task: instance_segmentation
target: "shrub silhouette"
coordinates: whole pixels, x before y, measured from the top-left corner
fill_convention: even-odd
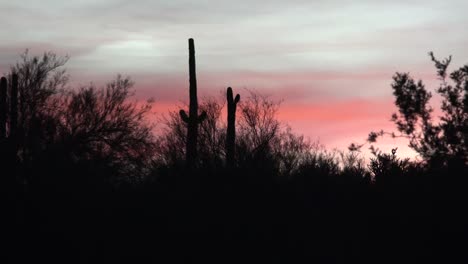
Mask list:
[[[411,164],[408,158],[401,160],[396,156],[396,149],[393,149],[391,154],[381,153],[377,153],[374,158],[371,158],[369,166],[370,171],[373,175],[375,181],[377,185],[383,186],[391,188],[399,185],[401,186],[405,186],[404,181],[407,180],[407,175],[410,168]]]
[[[267,170],[274,170],[278,168],[278,165],[273,154],[272,145],[275,141],[274,139],[280,134],[280,123],[277,119],[276,114],[278,110],[280,102],[270,100],[267,96],[250,91],[248,96],[244,98],[240,105],[240,118],[238,123],[239,133],[237,133],[238,143],[237,149],[240,165],[254,168],[256,167]]]

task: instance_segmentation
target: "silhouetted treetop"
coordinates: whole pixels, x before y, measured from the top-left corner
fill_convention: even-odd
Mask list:
[[[398,108],[398,113],[394,113],[391,120],[395,123],[399,132],[410,140],[410,146],[427,161],[436,161],[445,164],[449,160],[458,160],[462,162],[468,163],[468,64],[449,74],[446,74],[451,61],[451,57],[445,59],[441,61],[436,59],[432,51],[429,54],[437,70],[437,76],[441,82],[437,92],[442,96],[442,103],[441,105],[442,115],[439,120],[434,120],[432,114],[433,110],[429,104],[432,95],[426,88],[421,80],[416,82],[408,73],[396,73],[393,77],[392,87],[395,98],[395,103]],[[375,142],[378,137],[387,133],[383,131],[378,132],[370,132],[368,142]],[[398,136],[394,133],[388,133],[394,137]]]
[[[61,132],[66,144],[72,146],[74,154],[81,157],[88,157],[103,156],[115,163],[124,163],[128,166],[142,167],[148,159],[152,159],[154,147],[152,129],[145,118],[151,109],[151,104],[147,103],[140,106],[135,102],[129,101],[133,84],[131,80],[118,75],[115,80],[108,83],[104,89],[99,89],[93,86],[82,88],[78,90],[71,91],[66,98],[63,111],[59,114]]]
[[[16,154],[24,167],[32,166],[38,160],[44,161],[49,157],[61,157],[77,164],[83,161],[99,160],[107,167],[112,169],[115,177],[130,173],[134,175],[141,175],[149,163],[154,157],[154,136],[152,132],[152,126],[146,118],[152,107],[150,102],[140,104],[135,101],[131,101],[133,81],[129,77],[125,78],[119,75],[102,88],[98,88],[93,85],[76,89],[68,87],[68,76],[63,68],[69,57],[61,57],[51,52],[47,52],[42,56],[30,56],[26,50],[19,62],[11,68],[10,80],[15,73],[18,78],[18,90],[19,94],[17,99],[18,107],[18,130],[15,137]]]

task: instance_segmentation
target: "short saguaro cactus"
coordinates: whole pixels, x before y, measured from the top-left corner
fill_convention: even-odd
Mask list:
[[[232,88],[228,86],[227,91],[227,123],[226,146],[226,165],[229,167],[233,167],[235,163],[235,123],[237,103],[240,101],[240,96],[238,93],[234,99]]]

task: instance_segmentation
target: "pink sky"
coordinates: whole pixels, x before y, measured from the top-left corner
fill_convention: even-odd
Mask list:
[[[268,2],[247,0],[229,1],[193,1],[183,0],[161,1],[87,0],[73,1],[47,0],[43,1],[0,1],[0,71],[4,72],[18,59],[18,55],[28,47],[34,55],[50,50],[62,55],[68,54],[71,58],[67,65],[73,85],[87,84],[92,81],[99,84],[111,79],[118,73],[131,76],[136,83],[137,96],[142,99],[152,97],[156,99],[156,110],[161,114],[178,102],[186,100],[188,93],[188,63],[187,38],[195,38],[200,99],[206,96],[217,96],[229,86],[242,95],[248,88],[284,100],[278,116],[298,133],[302,133],[314,140],[318,139],[329,148],[344,148],[352,142],[363,142],[369,131],[394,128],[388,119],[395,110],[390,84],[392,75],[397,71],[410,72],[417,78],[423,78],[430,88],[435,88],[435,73],[426,52],[433,51],[440,57],[454,55],[453,66],[462,66],[467,60],[468,18],[465,14],[468,7],[467,1],[399,0],[388,2],[366,0],[362,1],[285,1],[273,0]],[[401,140],[386,139],[380,146],[387,151],[397,145],[401,156],[414,156]]]

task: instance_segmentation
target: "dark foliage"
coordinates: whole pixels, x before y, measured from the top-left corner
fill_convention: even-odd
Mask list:
[[[6,250],[9,263],[29,263],[39,261],[77,263],[230,262],[294,263],[299,262],[340,263],[450,262],[467,260],[464,254],[468,238],[467,218],[463,209],[467,204],[466,155],[466,82],[463,68],[450,75],[455,85],[444,84],[439,90],[444,96],[443,108],[445,114],[437,126],[431,117],[428,102],[430,94],[420,82],[415,82],[406,74],[395,74],[393,87],[399,112],[394,119],[400,132],[409,137],[410,143],[426,160],[420,163],[398,157],[396,147],[390,154],[375,150],[368,164],[358,152],[360,145],[355,145],[347,152],[327,151],[317,142],[310,142],[280,122],[276,116],[280,103],[256,92],[247,91],[242,100],[234,99],[231,92],[221,99],[204,98],[198,106],[206,118],[195,127],[197,136],[192,166],[186,167],[190,125],[181,118],[179,112],[170,112],[160,123],[161,133],[154,136],[148,118],[152,103],[141,106],[131,99],[133,82],[119,75],[102,89],[91,85],[77,89],[69,89],[62,67],[66,60],[47,52],[43,57],[25,57],[0,84],[0,119],[2,123],[2,185],[11,206],[5,226],[9,227],[4,237],[8,243]],[[441,62],[434,59],[441,78],[445,78],[449,60]],[[16,100],[13,91],[13,73],[17,73],[19,94]],[[372,132],[368,140],[374,142],[386,132]],[[190,120],[194,101],[190,96],[190,114],[182,118]],[[228,121],[222,115],[224,107],[228,108]],[[235,119],[236,108],[229,104],[238,102],[239,110]],[[14,114],[14,101],[19,105]]]
[[[395,103],[398,108],[399,112],[392,115],[392,120],[397,126],[398,131],[403,133],[399,136],[407,137],[410,141],[410,145],[425,161],[436,166],[447,165],[454,162],[468,164],[468,66],[464,66],[448,74],[447,71],[452,58],[450,57],[441,61],[437,60],[431,51],[429,54],[437,70],[437,75],[441,83],[437,91],[442,98],[441,110],[443,115],[438,119],[433,118],[433,110],[429,103],[432,95],[426,88],[421,80],[415,82],[408,73],[396,73],[393,79],[392,89],[396,99]],[[380,133],[372,132],[369,136],[369,142],[375,142],[377,137],[386,133],[382,131]],[[447,74],[452,82],[450,85]],[[395,133],[390,134],[395,137]]]

